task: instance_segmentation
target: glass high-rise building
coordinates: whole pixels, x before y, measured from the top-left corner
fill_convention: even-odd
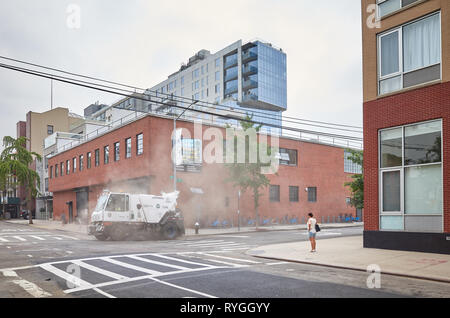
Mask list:
[[[282,50],[260,40],[256,40],[242,45],[242,41],[238,41],[213,54],[206,50],[202,50],[195,55],[175,73],[169,76],[168,79],[149,89],[154,92],[173,95],[215,104],[218,109],[232,108],[234,111],[253,116],[253,120],[263,125],[262,130],[277,134],[281,134],[282,118],[282,112],[287,110],[287,56]]]

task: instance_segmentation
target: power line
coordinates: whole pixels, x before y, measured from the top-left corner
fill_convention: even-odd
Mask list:
[[[76,73],[66,71],[59,69],[24,61],[3,56],[0,56],[0,58],[18,63],[32,66],[49,70],[59,72],[65,74],[74,76],[106,83],[129,88],[146,92],[150,92],[154,94],[159,94],[168,97],[172,97],[175,95],[166,93],[156,92],[149,89],[145,89],[130,85],[120,83],[112,81],[101,79],[96,77],[88,76]],[[297,121],[301,121],[318,124],[322,124],[324,125],[358,129],[362,130],[362,127],[347,125],[318,121],[304,119],[286,116],[283,116],[283,119],[287,122],[293,123],[297,123]],[[231,108],[228,106],[218,104],[218,105],[209,102],[201,101],[202,106],[206,107],[215,108],[218,106],[222,107]],[[263,117],[269,114],[256,110],[251,110],[251,112],[258,115],[263,118],[275,119],[271,117]],[[357,131],[347,130],[336,128],[330,127],[326,127],[315,125],[310,125],[312,126],[330,129],[335,130],[340,130],[358,133],[363,131]],[[190,103],[192,100],[186,97],[180,96],[176,96],[176,98],[182,99],[186,100],[186,103]],[[307,125],[302,123],[298,122],[298,124],[303,125]],[[205,104],[213,106],[214,107],[205,106]],[[292,120],[294,121],[287,121]]]
[[[188,108],[170,103],[145,98],[135,95],[141,95],[151,97],[150,95],[137,93],[127,94],[115,91],[108,89],[106,85],[96,84],[51,74],[28,69],[6,64],[0,64],[0,67],[44,78],[56,80],[61,82],[104,92],[123,96],[124,97],[128,97],[150,102],[168,107],[177,108],[185,110]],[[235,120],[238,120],[255,124],[302,133],[310,134],[356,141],[362,141],[362,138],[350,136],[325,133],[314,131],[304,130],[296,128],[276,125],[268,123],[264,123],[246,119],[238,118],[228,115],[215,113],[203,110],[191,109],[190,111],[213,116],[218,116],[224,118]],[[123,89],[116,89],[124,91]]]

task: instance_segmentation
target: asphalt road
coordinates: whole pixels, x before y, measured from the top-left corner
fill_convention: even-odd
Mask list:
[[[450,292],[448,284],[409,279],[382,275],[382,289],[369,289],[366,284],[368,273],[254,258],[245,254],[248,249],[263,245],[308,240],[304,231],[272,231],[189,237],[173,241],[152,241],[100,242],[86,235],[57,231],[41,230],[27,226],[0,222],[0,269],[11,269],[0,275],[0,297],[52,297],[125,298],[317,298],[340,297],[344,298],[399,297],[448,297]],[[318,237],[318,247],[321,239],[362,234],[362,228],[343,228],[322,231]]]

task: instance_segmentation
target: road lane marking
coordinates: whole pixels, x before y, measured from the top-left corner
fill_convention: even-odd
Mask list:
[[[226,242],[223,240],[214,240],[212,241],[188,241],[183,243],[175,244],[178,245],[183,245],[200,244],[217,243],[222,242]]]
[[[240,259],[229,257],[222,256],[218,255],[214,255],[206,253],[197,253],[199,254],[211,257],[221,258],[222,259],[233,260],[247,263],[254,264],[261,264],[261,262],[259,262],[248,260]]]
[[[11,236],[14,238],[21,241],[25,241],[27,240],[19,236]]]
[[[195,262],[185,260],[181,259],[175,258],[161,254],[149,254],[151,255],[158,256],[156,257],[164,258],[169,260],[173,260],[178,262],[182,262],[188,264],[196,265],[205,267],[212,267],[212,266],[205,264],[203,264]]]
[[[156,275],[161,274],[161,272],[153,270],[148,269],[130,264],[111,258],[107,257],[103,258],[100,258],[100,259],[113,264],[118,265],[122,267],[128,268],[136,271],[146,273],[152,275]]]
[[[168,276],[187,273],[196,272],[207,271],[207,270],[223,268],[223,267],[210,266],[208,267],[199,268],[195,269],[183,270],[166,273],[162,273],[159,275],[148,275],[136,277],[129,278],[121,281],[117,281],[106,282],[90,286],[82,286],[72,289],[65,290],[64,293],[68,294],[78,292],[95,288],[101,288],[114,285],[125,284],[132,282],[139,281],[147,279],[154,279],[161,276]]]
[[[207,298],[219,298],[205,293],[190,289],[180,286],[172,284],[171,283],[160,280],[153,277],[148,277],[148,279],[149,279],[162,284],[175,288],[190,292],[190,293],[194,293]]]
[[[202,260],[208,261],[210,262],[222,264],[238,268],[243,267],[247,267],[250,265],[246,265],[231,263],[222,261],[211,259],[203,259],[202,257]]]
[[[0,241],[5,242],[10,242],[10,241],[1,237],[0,236]]]
[[[45,291],[33,283],[22,279],[18,279],[20,280],[13,280],[12,282],[17,285],[24,289],[27,292],[34,297],[37,298],[51,297],[53,295]]]
[[[273,266],[280,265],[289,264],[289,262],[275,262],[271,263],[267,263],[265,264],[269,266]]]
[[[57,268],[50,264],[40,264],[39,267],[61,278],[67,282],[80,287],[92,287],[92,284],[68,273],[64,271]]]
[[[186,270],[190,268],[175,265],[161,262],[156,261],[134,255],[130,255],[126,257],[128,257],[137,260],[153,264],[162,266],[169,267],[181,270]]]
[[[25,280],[18,276],[16,272],[11,270],[5,270],[3,271],[2,271],[4,276],[7,277],[11,277],[18,278],[11,281],[15,284],[21,287],[22,288],[31,295],[36,298],[50,297],[53,295],[45,291],[33,283],[30,282]]]
[[[30,237],[40,240],[45,240],[45,239],[38,236],[33,235],[29,235]]]
[[[71,261],[72,263],[81,267],[100,274],[117,280],[121,280],[129,278],[130,277],[125,276],[106,270],[102,269],[102,268],[91,265],[82,261],[76,260],[75,261]]]

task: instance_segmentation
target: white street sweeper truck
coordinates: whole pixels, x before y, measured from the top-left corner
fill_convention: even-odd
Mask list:
[[[179,192],[169,193],[164,193],[160,196],[140,194],[122,193],[113,193],[108,191],[104,191],[97,201],[97,205],[91,216],[91,221],[89,227],[89,234],[94,236],[99,240],[106,240],[110,238],[115,241],[120,241],[136,237],[143,237],[147,238],[157,236],[167,240],[172,240],[185,234],[184,220],[180,210],[176,208]]]

